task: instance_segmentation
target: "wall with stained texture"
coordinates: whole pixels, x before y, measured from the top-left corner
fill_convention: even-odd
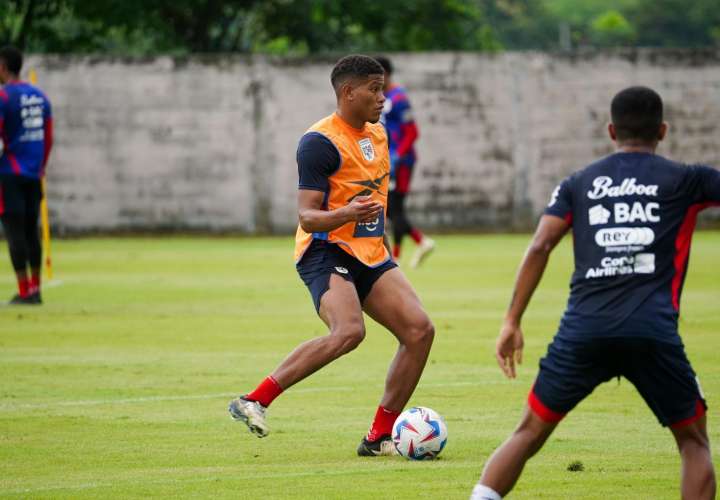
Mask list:
[[[56,143],[48,171],[48,197],[54,227],[62,232],[137,230],[197,230],[255,232],[291,232],[296,225],[296,144],[309,125],[333,111],[335,103],[329,81],[332,59],[286,60],[261,57],[209,57],[180,59],[161,57],[145,60],[68,57],[29,57],[25,67],[37,69],[39,82],[54,104]],[[395,79],[408,90],[420,131],[418,161],[408,204],[414,220],[428,228],[522,229],[530,227],[546,203],[555,185],[568,174],[613,150],[606,133],[610,99],[622,87],[639,84],[656,88],[664,98],[671,133],[658,152],[673,159],[720,166],[720,51],[650,51],[606,53],[394,54]]]

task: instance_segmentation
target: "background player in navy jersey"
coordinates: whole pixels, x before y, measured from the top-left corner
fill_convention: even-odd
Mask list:
[[[0,82],[4,85],[0,91],[0,137],[2,141],[2,152],[0,156],[0,215],[18,285],[18,293],[11,299],[10,304],[40,304],[41,245],[38,228],[39,211],[42,194],[41,179],[45,173],[45,167],[52,144],[52,119],[49,99],[38,88],[19,80],[23,59],[20,51],[12,47],[5,47],[0,50]]]
[[[411,224],[405,212],[405,199],[409,192],[413,170],[417,157],[413,146],[419,134],[405,89],[392,80],[393,69],[391,61],[387,57],[379,56],[375,59],[382,65],[385,75],[384,92],[386,99],[381,120],[384,124],[388,134],[391,162],[391,184],[388,200],[388,216],[392,223],[393,243],[393,256],[396,260],[400,257],[402,240],[408,234],[418,246],[410,262],[411,267],[417,267],[433,250],[436,243]]]
[[[697,378],[687,358],[678,331],[679,307],[696,215],[703,208],[720,202],[720,172],[710,167],[681,165],[655,154],[656,147],[666,134],[661,96],[647,87],[632,87],[619,92],[612,101],[609,133],[618,151],[569,176],[555,191],[518,272],[512,300],[496,344],[496,358],[506,376],[515,377],[515,363],[521,362],[523,343],[521,318],[542,275],[551,252],[569,228],[573,228],[575,265],[568,304],[556,335],[540,363],[540,370],[528,399],[528,407],[516,431],[489,459],[471,499],[497,499],[511,491],[527,460],[539,450],[561,419],[601,383],[621,375],[633,384],[663,426],[668,426],[675,438],[682,460],[682,499],[714,499],[716,484],[706,428],[706,404]]]

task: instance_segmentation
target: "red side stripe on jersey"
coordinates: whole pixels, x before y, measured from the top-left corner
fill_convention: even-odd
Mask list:
[[[414,121],[406,123],[404,123],[400,126],[402,138],[396,149],[397,154],[401,157],[405,155],[409,152],[419,135],[418,129]]]
[[[568,212],[564,217],[565,222],[569,225],[572,226],[573,216],[572,212]]]
[[[528,396],[528,404],[532,411],[542,420],[549,423],[556,423],[563,419],[566,414],[556,412],[546,407],[534,393],[534,387],[532,388]]]
[[[9,101],[9,97],[7,93],[4,89],[0,89],[0,98],[2,98],[5,102]]]
[[[678,311],[679,307],[680,292],[686,272],[692,237],[696,223],[697,215],[700,211],[710,206],[718,206],[720,203],[712,202],[693,204],[689,208],[678,231],[675,243],[675,250],[674,265],[675,273],[673,277],[671,286],[673,307]]]
[[[705,405],[702,401],[698,399],[695,406],[695,415],[671,424],[670,426],[675,429],[687,426],[695,422],[706,414],[706,410]]]
[[[21,173],[21,167],[14,154],[7,152],[7,157],[10,163],[12,169],[15,174],[20,175]]]

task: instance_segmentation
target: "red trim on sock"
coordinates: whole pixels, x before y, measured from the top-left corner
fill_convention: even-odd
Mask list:
[[[373,423],[367,435],[367,440],[372,442],[380,438],[385,435],[390,435],[392,432],[392,427],[395,421],[400,414],[401,413],[386,409],[382,406],[378,406]]]
[[[543,404],[535,394],[533,388],[528,395],[528,404],[532,411],[542,420],[549,423],[553,423],[558,422],[563,419],[566,414],[553,411]]]
[[[38,273],[33,272],[30,279],[29,284],[29,293],[31,294],[36,293],[40,291],[40,274]]]
[[[267,408],[272,402],[276,398],[284,391],[272,376],[268,376],[258,385],[256,389],[247,395],[246,398],[258,402]]]
[[[696,402],[695,411],[695,415],[671,424],[670,427],[675,429],[687,426],[695,422],[706,414],[706,406],[699,398]]]
[[[417,229],[413,228],[414,229],[411,229],[410,234],[411,238],[415,241],[416,244],[422,243],[421,242],[423,238],[423,233]]]
[[[17,279],[18,287],[18,292],[20,296],[24,298],[28,296],[29,295],[30,281],[25,277],[23,278],[19,278]]]

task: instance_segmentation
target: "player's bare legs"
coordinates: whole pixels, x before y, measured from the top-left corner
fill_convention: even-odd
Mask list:
[[[670,428],[676,440],[682,461],[682,476],[681,491],[683,500],[696,500],[715,499],[716,483],[714,470],[706,427],[706,417],[704,416],[695,422],[679,428]]]
[[[251,393],[232,400],[228,408],[231,415],[235,420],[245,423],[251,432],[259,437],[264,437],[270,432],[266,421],[266,409],[270,402],[284,390],[310,375],[335,359],[352,350],[363,340],[365,332],[362,312],[355,286],[334,273],[329,279],[329,289],[322,295],[319,314],[329,328],[328,335],[305,342],[299,346]]]
[[[373,286],[363,305],[364,310],[376,321],[387,328],[396,337],[400,344],[387,373],[385,391],[381,401],[381,406],[389,410],[401,412],[413,393],[423,371],[434,337],[434,326],[423,309],[419,299],[406,278],[397,267],[383,274]]]
[[[310,340],[300,345],[277,367],[272,376],[282,388],[286,389],[305,378],[337,358],[351,351],[359,345],[365,336],[365,330],[361,306],[354,284],[333,273],[330,277],[329,289],[322,296],[319,314],[321,318],[329,327],[329,331],[327,335]]]
[[[479,484],[490,488],[502,496],[510,492],[520,475],[526,462],[540,449],[556,427],[558,423],[549,423],[542,420],[532,411],[527,407],[520,423],[512,435],[493,454],[485,465]]]

